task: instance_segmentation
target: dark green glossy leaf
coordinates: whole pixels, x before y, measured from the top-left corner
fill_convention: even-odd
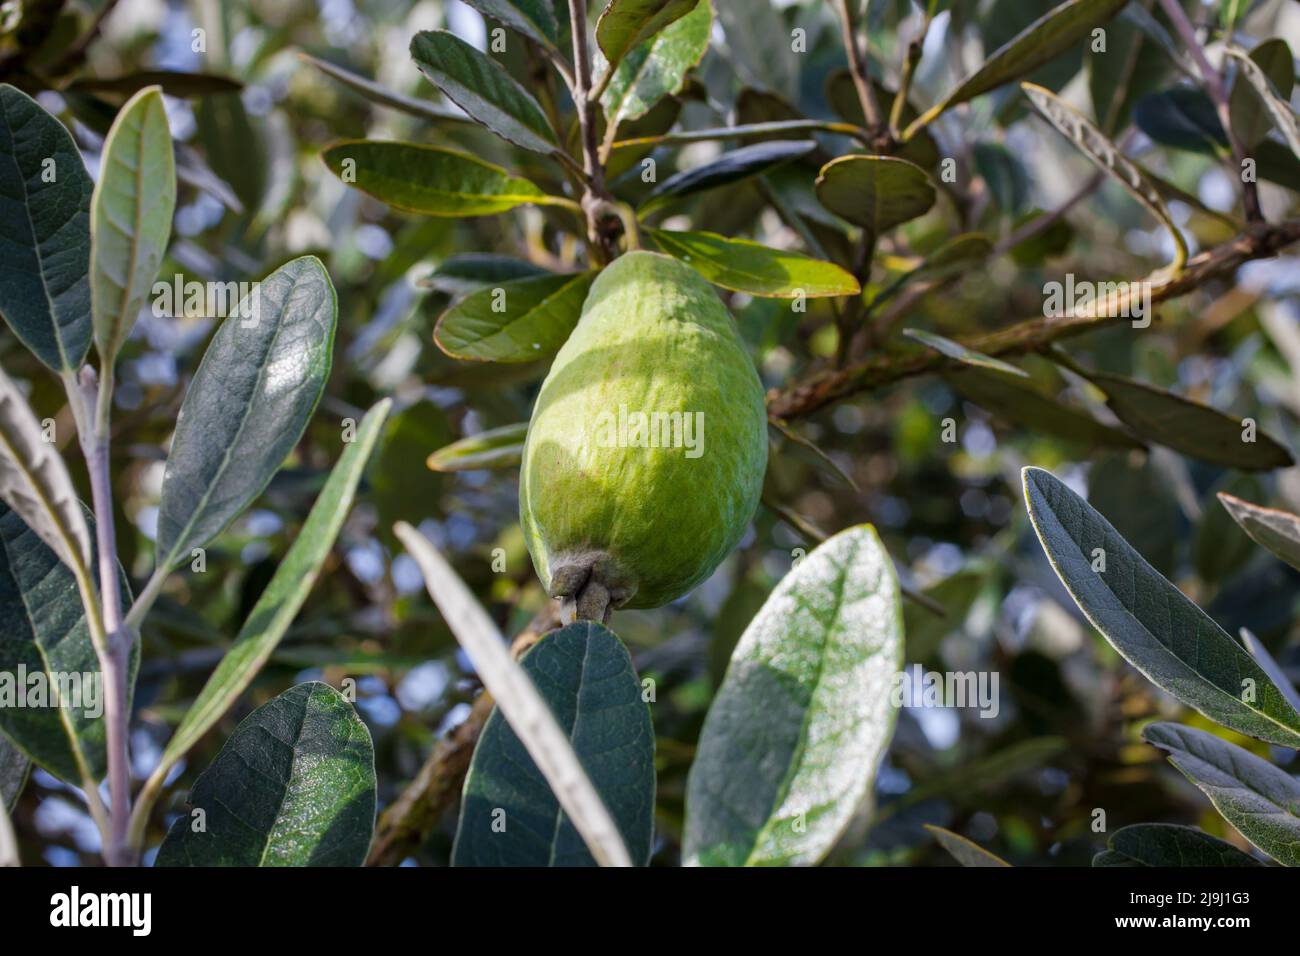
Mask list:
[[[1291,566],[1300,569],[1300,517],[1285,511],[1258,506],[1233,495],[1220,492],[1218,497],[1224,507],[1231,516],[1254,541]]]
[[[1143,739],[1168,753],[1169,761],[1209,797],[1216,810],[1257,847],[1279,862],[1289,866],[1300,866],[1300,781],[1262,758],[1211,733],[1174,723],[1153,723],[1143,728]]]
[[[348,443],[306,519],[232,644],[171,737],[152,778],[162,781],[175,763],[221,718],[260,671],[291,624],[314,585],[349,512],[359,482],[378,439],[392,401],[386,398],[370,410],[360,424],[353,441]]]
[[[502,23],[524,36],[537,42],[548,49],[554,50],[559,36],[555,13],[551,0],[464,0],[467,4],[486,16]]]
[[[948,853],[964,867],[990,867],[997,868],[1011,866],[1006,861],[961,835],[941,827],[928,824],[924,827]]]
[[[1039,468],[1026,468],[1023,474],[1025,495],[1033,527],[1057,575],[1085,615],[1122,656],[1159,687],[1211,719],[1244,734],[1289,747],[1300,747],[1300,715],[1246,650],[1135,551],[1102,515],[1055,477]]]
[[[500,362],[527,362],[547,357],[557,351],[577,324],[589,288],[597,273],[592,271],[578,274],[540,276],[515,280],[472,292],[439,316],[434,333],[435,342],[448,355],[456,358]]]
[[[361,866],[371,841],[376,802],[374,755],[370,733],[349,702],[325,683],[309,682],[295,686],[254,711],[240,723],[211,765],[196,780],[189,801],[192,811],[175,820],[159,851],[155,866]],[[204,829],[197,833],[194,811],[202,810]]]
[[[95,343],[104,365],[111,366],[148,298],[169,241],[176,198],[176,178],[172,140],[160,88],[154,86],[137,93],[124,105],[104,142],[100,173],[92,199],[91,234],[92,238],[91,283]]]
[[[528,261],[508,256],[489,253],[467,253],[450,257],[440,263],[431,275],[419,284],[453,296],[463,295],[485,287],[526,278],[551,275],[547,270]]]
[[[1127,0],[1067,0],[1032,24],[985,59],[981,65],[905,131],[904,138],[910,138],[914,131],[949,109],[1004,84],[1021,78],[1071,47],[1096,27],[1112,18],[1126,5]]]
[[[778,140],[739,148],[726,153],[711,162],[673,175],[654,188],[641,204],[641,213],[646,213],[667,201],[712,189],[751,177],[796,158],[806,155],[816,148],[816,143],[809,140],[784,141]]]
[[[337,143],[323,151],[322,157],[327,166],[346,183],[398,209],[428,215],[455,217],[494,215],[524,204],[543,204],[554,201],[531,182],[510,175],[506,170],[465,153],[447,149],[405,143],[354,140]]]
[[[30,758],[63,781],[79,786],[98,781],[106,767],[105,749],[104,690],[97,654],[91,640],[78,587],[73,574],[16,513],[0,503],[0,730]],[[76,695],[55,707],[51,694],[54,689]],[[120,577],[123,606],[129,606],[129,593],[124,574]],[[16,695],[25,684],[29,694],[21,705]],[[132,653],[131,686],[138,657],[138,648]],[[43,688],[43,700],[33,697],[38,685]]]
[[[608,68],[614,68],[634,48],[653,37],[669,25],[694,9],[699,0],[611,0],[597,21],[595,32],[596,41],[605,57]]]
[[[1091,372],[1087,377],[1107,394],[1107,403],[1117,417],[1141,436],[1186,455],[1229,467],[1254,470],[1288,467],[1295,462],[1290,453],[1276,441],[1261,431],[1256,430],[1251,441],[1246,440],[1246,428],[1241,420],[1169,392],[1123,377]]]
[[[509,142],[526,149],[547,154],[558,149],[544,113],[535,99],[497,62],[451,33],[440,30],[418,32],[410,43],[410,53],[421,73],[470,116]]]
[[[871,795],[877,768],[890,739],[896,715],[891,699],[893,680],[903,660],[902,614],[893,564],[872,528],[864,524],[838,533],[801,560],[780,583],[739,640],[722,684],[708,712],[688,780],[683,858],[690,865],[812,865],[824,858]]]
[[[944,373],[944,379],[966,398],[1002,419],[1034,430],[1083,444],[1125,448],[1143,447],[1141,442],[1124,432],[1100,422],[1083,412],[1062,404],[1032,385],[1001,373],[971,367],[958,372]]]
[[[210,96],[201,100],[195,112],[198,139],[203,148],[204,155],[215,174],[231,186],[246,210],[257,210],[266,196],[270,164],[262,129],[262,118],[251,118],[239,94],[229,93]]]
[[[516,467],[520,464],[528,426],[527,421],[516,424],[499,427],[462,439],[431,454],[426,462],[430,470],[441,472],[450,472],[496,468]]]
[[[1188,87],[1177,87],[1143,97],[1135,106],[1134,119],[1140,129],[1157,143],[1196,152],[1213,153],[1227,146],[1227,140],[1210,100],[1201,90]]]
[[[700,61],[708,47],[713,17],[711,3],[700,1],[692,11],[674,22],[655,36],[629,52],[615,68],[615,73],[601,98],[608,130],[616,130],[620,124],[642,117],[662,98],[677,92],[683,87],[688,72]]]
[[[905,329],[902,334],[964,364],[990,369],[1021,377],[1028,377],[1028,373],[1017,367],[975,351],[955,341],[927,331],[914,329]]]
[[[715,285],[761,297],[786,298],[836,296],[857,294],[860,290],[857,280],[844,269],[832,263],[812,258],[796,252],[775,249],[752,241],[726,238],[709,232],[682,232],[663,230],[645,230],[663,252],[685,262]]]
[[[68,130],[27,95],[7,84],[0,84],[0,235],[3,239],[5,267],[0,273],[0,313],[20,340],[46,365],[56,371],[79,369],[88,351],[92,333],[89,282],[91,181]]]
[[[9,811],[15,807],[30,774],[31,762],[21,749],[7,739],[4,735],[0,733],[0,806]]]
[[[906,160],[882,156],[848,155],[834,160],[822,168],[815,185],[817,197],[826,209],[878,236],[889,229],[925,214],[934,204],[936,192],[924,170]]]
[[[1093,867],[1253,867],[1261,865],[1258,861],[1229,843],[1191,827],[1163,823],[1132,824],[1115,831],[1108,840],[1108,849],[1093,858]]]
[[[170,568],[217,535],[263,490],[298,441],[316,407],[330,371],[337,314],[336,292],[321,261],[310,256],[292,260],[266,278],[218,329],[184,398],[164,473],[158,521],[157,543],[158,567]]]
[[[654,737],[647,704],[627,650],[613,633],[593,622],[579,622],[544,636],[520,662],[569,740],[589,778],[615,822],[634,864],[646,865],[650,854],[655,794]],[[554,866],[595,865],[594,859],[526,749],[502,715],[495,709],[482,731],[466,780],[452,861],[455,866]]]
[[[1230,94],[1229,113],[1234,134],[1247,151],[1252,150],[1275,127],[1276,104],[1268,102],[1268,98],[1277,99],[1287,110],[1295,78],[1294,58],[1286,41],[1279,37],[1260,42],[1249,54],[1249,59],[1256,69],[1254,83],[1243,64],[1239,65],[1238,73]],[[1264,77],[1262,88],[1258,77]]]

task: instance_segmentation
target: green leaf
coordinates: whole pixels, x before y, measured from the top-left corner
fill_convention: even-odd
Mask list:
[[[1237,61],[1239,73],[1233,92],[1234,97],[1243,80],[1262,106],[1264,115],[1260,117],[1258,109],[1248,110],[1245,117],[1239,121],[1235,116],[1231,117],[1234,128],[1240,123],[1246,126],[1245,134],[1254,136],[1249,147],[1257,145],[1269,131],[1268,120],[1272,120],[1272,127],[1278,130],[1295,154],[1300,158],[1300,119],[1290,106],[1290,88],[1294,81],[1294,62],[1285,40],[1272,41],[1281,44],[1281,50],[1264,44],[1250,56],[1231,46],[1226,48],[1227,54]],[[1263,65],[1254,58],[1260,55],[1265,63],[1274,67],[1277,80],[1287,88],[1284,93]]]
[[[176,198],[176,179],[172,140],[160,88],[152,85],[133,96],[120,111],[104,143],[100,175],[93,194],[91,224],[91,288],[95,341],[103,366],[112,366],[150,292],[169,241]]]
[[[754,144],[733,150],[706,164],[674,174],[654,188],[640,204],[640,213],[645,214],[668,201],[712,189],[751,177],[813,151],[818,145],[812,140],[779,140]]]
[[[954,832],[938,826],[926,824],[925,828],[948,853],[964,867],[1010,867],[1006,861],[963,836]]]
[[[731,239],[708,232],[689,232],[649,229],[645,232],[663,252],[685,262],[715,285],[756,296],[778,298],[819,297],[859,294],[860,286],[852,275],[837,265],[791,251],[774,249],[749,240]]]
[[[1264,432],[1256,432],[1252,441],[1244,440],[1244,421],[1177,395],[1127,378],[1089,371],[1086,376],[1107,395],[1107,403],[1117,417],[1141,436],[1192,457],[1222,465],[1247,470],[1261,470],[1288,467],[1294,463],[1291,453]]]
[[[56,371],[78,371],[88,351],[92,333],[89,282],[91,181],[68,130],[27,95],[7,84],[0,84],[0,222],[4,223],[5,267],[0,273],[0,312],[17,337],[47,366]]]
[[[925,214],[935,203],[935,189],[923,169],[905,160],[882,156],[847,155],[837,158],[822,168],[815,184],[816,195],[825,208],[846,220],[863,227],[877,237],[896,226]]]
[[[425,461],[429,451],[444,446],[451,438],[452,430],[445,410],[430,399],[419,399],[401,408],[387,420],[365,477],[370,499],[378,513],[379,524],[376,530],[383,541],[391,544],[391,527],[399,520],[419,522],[442,511],[442,481],[429,474]]]
[[[622,123],[636,119],[646,114],[662,97],[678,92],[684,85],[687,73],[700,61],[708,47],[713,18],[711,2],[703,0],[690,12],[674,22],[661,32],[632,50],[619,62],[601,100],[607,123],[608,137]]]
[[[188,804],[204,813],[205,829],[196,833],[191,813],[182,814],[173,824],[159,850],[155,866],[360,866],[364,862],[373,831],[376,801],[374,754],[370,733],[347,700],[327,684],[315,681],[299,684],[257,709],[241,722],[210,766],[196,780]]]
[[[1220,492],[1218,497],[1223,506],[1242,529],[1257,543],[1294,568],[1300,569],[1300,517],[1285,511],[1263,507],[1226,493]]]
[[[1028,378],[1028,373],[1018,367],[975,351],[955,341],[927,331],[909,328],[903,330],[902,334],[947,356],[968,365],[990,369],[1021,377]]]
[[[812,865],[824,858],[871,796],[876,769],[889,743],[896,714],[890,691],[903,659],[902,612],[893,564],[870,525],[860,525],[838,533],[801,560],[777,587],[739,640],[725,677],[705,719],[688,780],[683,860],[696,865]]]
[[[23,751],[7,739],[4,735],[0,733],[0,806],[9,811],[15,807],[30,774],[31,762]]]
[[[1181,149],[1204,153],[1215,153],[1227,147],[1227,138],[1217,117],[1213,104],[1201,90],[1188,87],[1177,87],[1143,97],[1135,106],[1134,119],[1139,128],[1155,142]]]
[[[232,188],[245,210],[257,210],[266,194],[270,164],[263,133],[263,119],[251,117],[238,94],[221,94],[202,99],[195,111],[198,140],[213,171]]]
[[[448,149],[404,143],[352,140],[335,144],[324,151],[322,157],[327,166],[346,183],[398,209],[427,215],[451,217],[494,215],[524,204],[564,204],[555,197],[549,197],[530,181],[509,175],[506,170],[468,154]]]
[[[1056,573],[1090,622],[1128,661],[1156,685],[1209,718],[1238,732],[1283,746],[1300,748],[1300,715],[1246,650],[1135,551],[1103,516],[1051,474],[1035,467],[1023,471],[1025,496],[1034,529]]]
[[[1122,448],[1141,448],[1142,443],[1123,431],[1102,423],[1085,413],[1065,405],[1033,386],[998,372],[970,367],[957,372],[943,373],[944,379],[964,397],[1004,420],[1041,432],[1085,445],[1099,445]]]
[[[996,51],[931,109],[925,112],[904,131],[903,138],[908,140],[923,127],[950,108],[1026,75],[1068,49],[1098,26],[1115,16],[1126,4],[1128,0],[1067,0],[1033,23]]]
[[[1114,136],[1128,123],[1136,100],[1164,80],[1169,72],[1169,58],[1158,54],[1158,43],[1147,36],[1142,26],[1129,16],[1130,5],[1107,28],[1107,44],[1104,50],[1090,50],[1087,59],[1089,88],[1093,111],[1098,127],[1108,136]]]
[[[327,61],[299,52],[299,58],[334,79],[353,90],[371,102],[405,113],[414,117],[439,123],[451,122],[460,123],[473,123],[471,119],[462,112],[449,110],[389,89],[373,81]]]
[[[211,342],[184,398],[164,473],[159,511],[157,539],[158,568],[169,569],[216,536],[263,490],[301,436],[319,400],[330,372],[337,311],[335,291],[323,264],[313,256],[294,259],[264,279],[221,325]]]
[[[150,781],[161,783],[175,763],[226,713],[268,660],[305,601],[321,571],[348,514],[360,480],[376,444],[392,402],[388,398],[373,406],[358,426],[355,439],[346,446],[288,552],[280,562],[233,643],[185,715],[167,745]]]
[[[0,503],[0,634],[0,730],[29,757],[54,775],[75,786],[95,785],[105,770],[104,684],[101,678],[99,660],[89,633],[75,576],[13,510]],[[52,700],[28,696],[24,707],[15,696],[24,685],[31,695],[33,682],[39,681],[49,695],[51,688],[78,696],[57,705]],[[133,686],[139,646],[132,650],[129,687]],[[128,606],[130,597],[124,573],[120,573],[123,606]]]
[[[520,662],[559,724],[617,826],[634,864],[645,865],[650,857],[655,792],[654,735],[647,704],[627,650],[613,633],[593,622],[579,622],[544,636]],[[478,741],[466,780],[452,861],[454,866],[592,866],[596,862],[517,735],[499,712],[494,709]]]
[[[1119,183],[1167,229],[1177,248],[1175,264],[1180,267],[1186,260],[1188,251],[1183,237],[1158,190],[1150,183],[1137,165],[1129,160],[1103,133],[1082,115],[1045,88],[1026,83],[1021,88],[1036,110],[1095,164]]]
[[[468,4],[485,16],[496,20],[553,52],[558,41],[558,27],[551,0],[464,0]]]
[[[441,350],[451,357],[470,360],[518,363],[532,361],[552,355],[562,345],[578,322],[588,290],[597,273],[590,271],[576,274],[546,275],[507,282],[471,293],[442,314],[435,325],[434,340]]]
[[[427,461],[428,469],[439,472],[452,472],[496,468],[516,467],[520,464],[528,426],[528,421],[487,430],[453,443],[431,454]]]
[[[1015,217],[1024,210],[1030,197],[1032,186],[1028,173],[1023,162],[1002,144],[993,142],[981,142],[974,145],[971,156],[973,166],[987,188],[988,192],[997,208],[1004,216]]]
[[[32,410],[11,379],[0,368],[0,496],[70,569],[84,574],[91,563],[91,540],[82,509],[64,462],[54,444],[46,442]]]
[[[500,64],[451,33],[440,30],[418,32],[410,43],[410,54],[422,74],[475,120],[509,142],[522,148],[545,154],[555,152],[558,148],[544,112],[532,95],[525,91]]]
[[[1255,867],[1263,865],[1231,844],[1191,827],[1164,823],[1132,824],[1115,831],[1108,840],[1108,849],[1093,858],[1093,867]]]
[[[1256,551],[1254,542],[1235,522],[1229,510],[1220,506],[1216,493],[1228,493],[1232,496],[1259,497],[1263,492],[1262,483],[1253,474],[1225,473],[1204,498],[1199,521],[1196,526],[1192,544],[1192,564],[1202,581],[1210,583],[1226,581],[1248,563]]]
[[[75,80],[64,88],[68,91],[82,93],[107,93],[131,96],[148,87],[157,86],[167,95],[175,97],[196,97],[226,93],[237,93],[243,89],[243,83],[232,78],[212,73],[160,70],[143,70],[128,74],[110,77],[83,77]]]
[[[1208,732],[1172,723],[1152,723],[1143,728],[1142,736],[1146,741],[1167,752],[1169,760],[1210,799],[1216,810],[1257,847],[1279,862],[1289,866],[1300,866],[1300,781],[1253,753]]]
[[[519,279],[552,275],[547,270],[528,261],[508,256],[489,253],[467,253],[449,257],[439,264],[431,274],[419,284],[453,296],[466,294],[482,288]]]
[[[670,24],[679,19],[695,8],[699,0],[611,0],[597,21],[595,32],[596,41],[605,57],[608,69],[615,68],[631,50],[652,38]]]

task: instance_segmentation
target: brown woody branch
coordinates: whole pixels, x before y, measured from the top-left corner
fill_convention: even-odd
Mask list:
[[[395,866],[419,847],[448,810],[458,802],[475,747],[494,705],[491,695],[484,690],[475,701],[466,720],[451,730],[439,741],[415,778],[380,817],[366,866]],[[556,602],[549,602],[515,638],[511,646],[511,655],[518,659],[546,633],[560,625]]]
[[[906,378],[954,367],[957,363],[931,350],[910,349],[889,354],[875,355],[840,369],[825,369],[787,387],[770,391],[767,398],[769,416],[785,420],[806,416],[841,399]],[[1219,277],[1229,274],[1247,261],[1270,257],[1286,246],[1300,239],[1300,218],[1273,224],[1251,223],[1239,237],[1193,257],[1181,272],[1171,275],[1158,270],[1141,281],[1150,285],[1152,305],[1182,296]],[[1116,321],[1126,321],[1127,302],[1122,296],[1111,313],[1095,316],[1035,317],[1001,330],[959,339],[967,347],[992,356],[1007,356],[1040,351],[1059,339],[1086,332]]]

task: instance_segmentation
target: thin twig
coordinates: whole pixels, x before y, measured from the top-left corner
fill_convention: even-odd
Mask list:
[[[611,211],[608,207],[610,198],[604,182],[604,170],[596,126],[595,105],[588,97],[591,86],[591,63],[589,51],[586,3],[582,0],[570,0],[570,10],[574,65],[573,98],[578,117],[583,154],[583,167],[586,183],[581,205],[586,216],[589,253],[595,265],[601,265],[611,260],[616,253],[612,237],[605,228]]]
[[[880,126],[880,115],[876,102],[868,70],[865,51],[859,48],[852,6],[853,0],[839,0],[838,4],[841,26],[843,43],[848,60],[850,71],[862,109],[867,127],[874,130]]]

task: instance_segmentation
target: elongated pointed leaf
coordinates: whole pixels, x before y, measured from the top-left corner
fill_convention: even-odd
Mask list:
[[[92,199],[91,234],[92,238],[91,283],[95,342],[103,364],[112,366],[150,292],[168,243],[176,197],[176,178],[172,140],[159,86],[140,90],[120,111],[104,143],[100,174]]]
[[[715,285],[761,297],[786,298],[838,296],[858,294],[860,287],[853,275],[837,265],[792,251],[775,249],[749,240],[731,239],[708,232],[688,232],[661,230],[647,230],[648,235],[663,252],[685,262]]]
[[[392,401],[386,398],[369,411],[358,427],[355,439],[346,447],[291,546],[253,608],[235,640],[180,723],[166,747],[153,777],[161,781],[174,764],[225,714],[265,664],[301,608],[316,581],[349,512],[359,482],[379,438]]]
[[[1300,866],[1300,781],[1267,761],[1244,749],[1206,731],[1171,723],[1153,723],[1143,729],[1143,739],[1168,753],[1168,760],[1209,797],[1216,810],[1257,847],[1279,862],[1289,866]]]
[[[986,368],[1020,377],[1028,377],[1028,373],[1018,367],[975,351],[955,341],[925,330],[905,329],[902,334],[929,347],[948,357],[972,366]]]
[[[78,370],[87,354],[91,338],[89,270],[90,246],[90,202],[93,186],[69,131],[28,96],[9,84],[0,84],[0,236],[4,250],[4,268],[0,270],[0,313],[20,340],[46,365],[55,371]]]
[[[498,629],[463,581],[432,545],[410,525],[399,522],[393,529],[421,570],[427,589],[475,667],[489,693],[549,785],[568,818],[585,843],[593,859],[602,866],[631,866],[634,862],[617,823],[590,779],[568,736],[548,706],[536,684],[510,656]]]
[[[1178,250],[1176,262],[1180,265],[1186,260],[1188,252],[1186,243],[1157,189],[1146,178],[1138,166],[1126,158],[1118,147],[1085,117],[1047,89],[1025,82],[1021,88],[1036,110],[1077,147],[1097,166],[1118,182],[1154,216],[1168,231]]]
[[[410,43],[410,53],[421,73],[470,116],[510,143],[535,152],[549,153],[558,149],[544,112],[534,98],[497,62],[451,33],[440,30],[418,32]]]
[[[655,790],[654,737],[648,708],[628,652],[616,636],[598,623],[583,621],[544,636],[520,661],[523,670],[534,682],[615,821],[634,864],[645,865],[650,857]],[[517,735],[496,710],[483,728],[466,780],[452,861],[455,866],[592,866],[595,861]]]
[[[1256,429],[1248,429],[1242,420],[1161,389],[1119,376],[1090,372],[1087,377],[1107,394],[1107,403],[1117,417],[1141,436],[1190,456],[1229,467],[1254,470],[1288,467],[1295,462],[1289,451],[1268,435]]]
[[[89,633],[75,576],[17,513],[0,503],[0,730],[30,758],[63,781],[79,787],[98,781],[106,769],[104,704],[106,688],[101,678],[99,661]],[[129,606],[130,597],[124,574],[120,576],[123,606]],[[133,650],[128,687],[133,686],[138,652]]]
[[[1149,823],[1126,826],[1114,832],[1108,842],[1108,849],[1093,858],[1093,867],[1255,867],[1263,865],[1231,844],[1191,827],[1162,823]]]
[[[871,794],[876,770],[890,739],[896,715],[889,691],[903,658],[902,615],[893,564],[871,526],[861,525],[838,533],[807,556],[783,579],[740,638],[723,681],[707,715],[688,780],[683,859],[693,865],[812,865],[824,858]]]
[[[1125,6],[1128,0],[1067,0],[1031,24],[1007,43],[988,56],[980,66],[963,80],[937,104],[912,123],[904,133],[904,139],[909,139],[921,128],[950,108],[1028,74],[1067,50],[1096,27],[1112,18]]]
[[[1289,102],[1295,79],[1294,59],[1286,41],[1279,37],[1260,42],[1248,55],[1231,47],[1226,51],[1240,60],[1239,71],[1231,91],[1229,113],[1234,134],[1247,151],[1253,150],[1276,124],[1281,132],[1282,124],[1293,125],[1296,117],[1290,111]],[[1279,108],[1291,114],[1277,116]]]
[[[615,73],[601,99],[608,129],[614,130],[621,124],[644,116],[662,97],[681,91],[688,73],[701,59],[708,48],[713,16],[710,0],[701,0],[694,9],[671,24],[661,32],[632,50],[614,67]]]
[[[893,157],[850,155],[834,159],[822,169],[815,183],[816,196],[825,208],[846,220],[862,227],[877,236],[892,228],[924,214],[934,205],[936,191],[923,169],[907,161]]]
[[[10,811],[15,807],[30,774],[31,762],[23,751],[0,733],[0,806]]]
[[[695,8],[699,0],[611,0],[597,21],[595,32],[596,41],[605,57],[608,68],[615,68],[628,53],[642,43],[652,38],[666,27]]]
[[[576,325],[589,288],[597,273],[590,271],[573,275],[546,275],[507,282],[471,293],[440,316],[434,331],[435,342],[448,355],[456,358],[500,362],[529,362],[556,353]]]
[[[642,215],[670,200],[717,188],[761,173],[798,157],[806,155],[816,148],[816,142],[809,140],[777,140],[739,148],[726,153],[711,162],[673,175],[654,188],[642,203],[640,208]]]
[[[1284,511],[1258,506],[1226,493],[1219,493],[1219,500],[1232,517],[1254,541],[1293,567],[1300,569],[1300,517]]]
[[[459,151],[404,143],[355,140],[336,144],[323,151],[322,157],[327,166],[346,183],[398,209],[428,215],[451,217],[494,215],[524,204],[547,204],[555,201],[528,180],[514,177],[499,167]]]
[[[369,732],[349,702],[329,685],[313,681],[295,686],[254,711],[236,729],[211,765],[197,778],[189,799],[192,812],[179,816],[159,849],[155,866],[360,866],[365,860],[374,825],[376,793],[373,746]],[[196,831],[194,811],[202,810],[204,829]]]
[[[78,571],[90,567],[92,550],[84,515],[66,467],[55,446],[45,441],[33,412],[11,379],[0,368],[0,496],[69,568]]]
[[[557,22],[551,0],[464,0],[468,4],[485,16],[494,19],[551,50],[555,50],[559,35]]]
[[[527,278],[552,275],[549,271],[528,261],[509,256],[489,253],[467,253],[449,257],[438,265],[434,272],[417,284],[454,296],[464,295],[486,287]]]
[[[945,828],[928,824],[924,827],[948,853],[964,867],[981,867],[1000,868],[1011,866],[1006,861],[963,836]]]
[[[297,443],[317,405],[330,371],[337,310],[334,288],[322,263],[312,256],[289,261],[265,279],[218,329],[185,396],[164,473],[159,511],[157,541],[158,567],[170,568],[222,531],[264,488]]]
[[[471,119],[461,111],[454,111],[399,93],[337,65],[300,52],[299,58],[333,79],[348,87],[369,101],[407,114],[417,118],[436,122],[473,123]]]
[[[1269,653],[1261,641],[1247,627],[1241,627],[1238,633],[1243,645],[1279,688],[1292,707],[1300,711],[1300,687],[1293,683],[1282,667]]]
[[[522,422],[488,430],[460,440],[434,452],[428,457],[427,468],[441,473],[482,469],[516,467],[520,464],[529,422]]]
[[[1300,119],[1289,105],[1289,90],[1284,97],[1270,77],[1255,59],[1232,47],[1227,47],[1227,53],[1237,61],[1240,74],[1254,91],[1272,123],[1296,155],[1300,158]],[[1288,70],[1293,80],[1293,62],[1287,48],[1284,69]]]
[[[1162,689],[1209,718],[1239,732],[1288,747],[1300,747],[1300,715],[1254,659],[1216,623],[1141,557],[1096,510],[1059,480],[1042,469],[1026,468],[1023,473],[1025,495],[1033,527],[1056,573],[1088,619],[1126,660]]]
[[[1084,412],[1065,405],[1028,383],[997,371],[971,367],[956,372],[943,374],[944,379],[966,398],[1006,421],[1081,444],[1123,448],[1144,448],[1140,441],[1123,431],[1100,422]]]

